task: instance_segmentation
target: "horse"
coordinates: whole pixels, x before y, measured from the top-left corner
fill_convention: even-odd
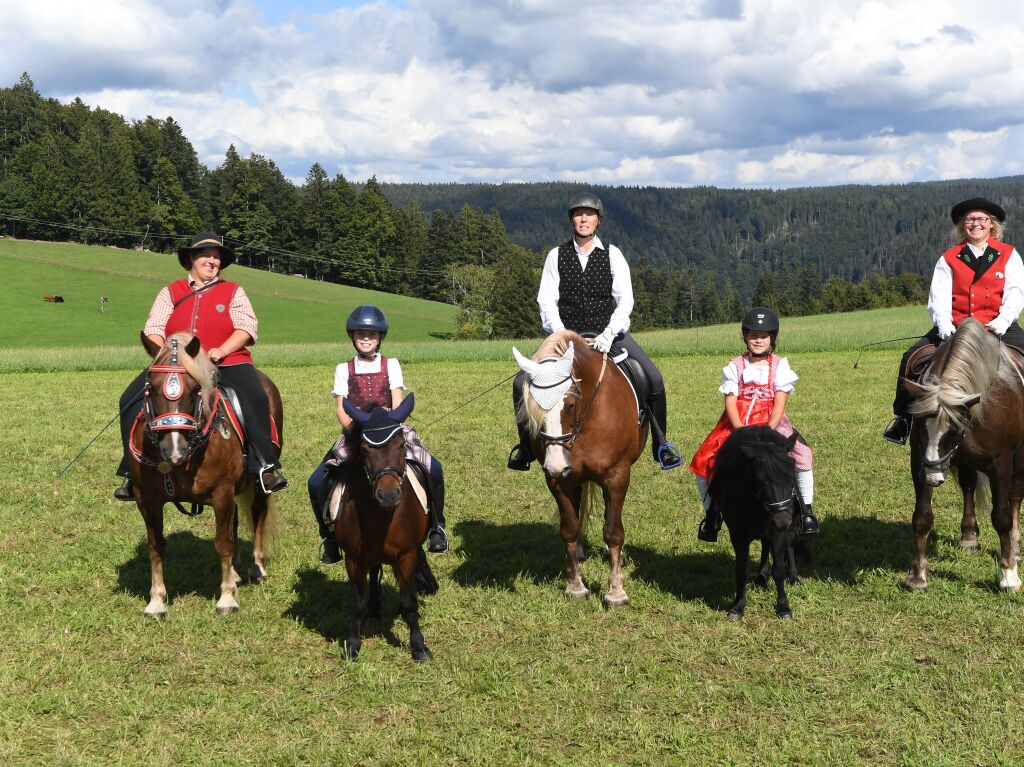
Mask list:
[[[383,563],[391,566],[399,585],[400,611],[409,628],[412,659],[418,662],[429,661],[433,656],[426,644],[419,625],[418,593],[434,593],[438,588],[422,548],[430,526],[427,512],[411,485],[407,461],[403,424],[414,408],[414,396],[411,392],[394,410],[373,406],[366,412],[344,400],[343,407],[358,427],[361,461],[346,462],[340,512],[334,528],[335,537],[345,554],[346,569],[353,591],[353,612],[344,653],[348,660],[356,660],[361,648],[363,623],[367,617],[378,618],[380,611],[380,580]]]
[[[950,338],[940,344],[919,383],[909,379],[903,383],[913,398],[908,412],[913,416],[911,435],[911,470],[916,494],[912,522],[917,548],[904,586],[909,589],[927,588],[927,539],[934,523],[931,500],[934,488],[942,484],[952,468],[956,468],[964,499],[961,546],[968,549],[976,547],[978,529],[974,511],[974,492],[979,473],[986,479],[991,493],[991,520],[1000,540],[1000,589],[1015,593],[1022,587],[1016,564],[1019,556],[1019,512],[1024,486],[1024,385],[1018,356],[973,318],[965,319]]]
[[[187,333],[173,334],[161,348],[142,333],[142,343],[153,360],[149,368],[143,407],[129,441],[135,500],[146,526],[151,573],[150,600],[143,613],[148,617],[165,618],[167,593],[163,571],[166,542],[163,532],[163,507],[170,500],[182,510],[181,501],[213,507],[216,527],[214,547],[221,560],[220,596],[216,604],[217,615],[238,611],[236,596],[241,566],[238,539],[238,503],[248,508],[253,534],[253,562],[249,579],[257,583],[267,579],[266,562],[276,525],[274,498],[259,492],[255,478],[246,472],[240,426],[216,382],[216,368],[196,338]],[[283,435],[283,409],[280,394],[274,383],[262,372],[258,373],[269,400],[272,419],[279,435]]]
[[[796,435],[785,437],[771,427],[759,425],[738,428],[729,435],[718,452],[709,488],[711,498],[728,528],[735,554],[736,599],[727,612],[731,620],[742,620],[746,606],[746,588],[750,543],[761,539],[762,550],[757,585],[767,585],[769,552],[772,560],[771,573],[777,589],[776,614],[781,619],[792,619],[792,613],[785,590],[785,575],[794,586],[798,581],[796,549],[803,547],[797,542],[798,517],[793,508],[797,499],[795,461],[789,454],[795,445]]]
[[[567,329],[548,335],[529,361],[513,347],[513,353],[528,379],[523,398],[534,455],[541,456],[547,486],[558,505],[561,535],[566,548],[566,595],[580,599],[590,595],[580,576],[581,535],[599,487],[604,501],[604,539],[610,563],[609,587],[602,601],[607,608],[627,604],[628,596],[624,589],[621,550],[624,539],[622,511],[630,480],[631,466],[642,455],[647,438],[647,426],[641,422],[639,402],[623,372],[613,363],[609,364],[607,355],[592,350],[581,336]]]

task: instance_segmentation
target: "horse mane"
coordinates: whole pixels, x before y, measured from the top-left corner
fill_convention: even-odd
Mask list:
[[[1004,345],[977,320],[969,318],[962,322],[953,336],[943,365],[936,371],[929,370],[920,385],[922,392],[910,406],[909,411],[912,415],[942,414],[960,429],[967,429],[972,415],[963,406],[973,398],[980,396],[980,401],[974,409],[981,419],[985,411],[980,407],[986,400],[993,385],[999,383],[1011,389],[1018,379],[1013,361]]]
[[[178,354],[179,362],[193,379],[197,381],[203,393],[204,405],[209,413],[212,402],[213,393],[216,386],[216,367],[204,349],[200,348],[199,354],[193,357],[184,350],[193,337],[190,333],[178,332],[166,339],[164,344],[153,360],[154,365],[168,364],[172,349],[171,341],[175,339],[179,340],[178,347]]]
[[[574,358],[581,354],[582,349],[590,349],[585,340],[577,332],[567,329],[563,329],[551,334],[545,339],[531,357],[532,361],[539,362],[552,357],[562,357],[568,349],[570,343],[574,344]],[[527,383],[524,387],[522,404],[526,411],[529,433],[534,438],[542,426],[546,412],[533,398],[530,393],[530,387]]]
[[[753,488],[743,478],[744,473],[749,472],[751,463],[744,449],[754,448],[763,462],[769,474],[783,478],[794,476],[795,464],[787,449],[787,438],[774,429],[767,426],[752,426],[735,430],[723,444],[715,459],[714,471],[709,487],[712,496],[717,498],[726,494],[730,491],[742,490],[750,492]]]

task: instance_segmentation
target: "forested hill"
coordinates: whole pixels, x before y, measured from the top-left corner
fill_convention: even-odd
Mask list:
[[[874,273],[895,274],[906,272],[929,275],[941,250],[952,241],[951,206],[963,199],[982,195],[1001,204],[1008,212],[1007,241],[1014,242],[1014,225],[1024,219],[1024,176],[880,186],[863,185],[781,190],[728,190],[713,188],[593,187],[607,207],[607,217],[600,234],[621,246],[631,262],[642,256],[653,266],[676,269],[692,266],[700,272],[717,271],[727,273],[743,295],[749,295],[761,270],[776,272],[815,264],[823,280],[837,275],[858,284]],[[435,209],[456,213],[466,204],[485,210],[498,210],[512,242],[541,253],[568,236],[565,202],[582,186],[563,183],[527,184],[382,184],[383,191],[397,206],[410,199],[426,212]]]

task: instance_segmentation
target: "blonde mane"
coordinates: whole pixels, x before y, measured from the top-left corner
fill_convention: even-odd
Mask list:
[[[909,408],[912,415],[941,414],[962,430],[970,425],[972,413],[963,406],[972,399],[980,395],[981,401],[971,410],[980,417],[982,405],[990,394],[991,387],[998,382],[1010,389],[1019,381],[1013,361],[1005,347],[976,320],[968,318],[957,328],[940,378],[927,374],[919,387],[924,391]]]
[[[205,408],[210,412],[211,400],[216,384],[216,367],[204,349],[200,348],[198,355],[193,357],[184,350],[193,337],[190,333],[178,332],[166,339],[164,345],[153,360],[153,365],[161,365],[168,364],[171,355],[172,347],[171,340],[178,340],[178,362],[199,385],[202,390]]]

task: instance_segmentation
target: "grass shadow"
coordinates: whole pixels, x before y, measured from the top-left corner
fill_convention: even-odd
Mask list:
[[[526,578],[536,584],[547,584],[562,577],[565,549],[554,525],[538,523],[493,524],[477,520],[458,522],[454,527],[462,542],[460,549],[466,559],[452,571],[452,578],[461,585],[486,587],[514,591],[516,579]]]
[[[192,594],[205,598],[220,598],[221,565],[211,538],[201,538],[188,531],[179,531],[167,536],[164,558],[164,578],[170,604],[176,597]],[[118,566],[117,589],[148,601],[151,585],[151,572],[147,541],[143,539],[138,543],[134,556]],[[241,565],[241,576],[244,583],[248,581],[248,574],[252,561],[252,543],[243,539],[240,543]]]
[[[352,590],[343,564],[335,565],[339,578],[329,576],[319,569],[305,568],[298,570],[293,590],[295,597],[291,604],[283,613],[283,617],[294,619],[308,629],[317,633],[330,642],[343,642],[348,636],[350,628],[350,613],[352,601]],[[393,647],[401,647],[405,643],[394,633],[394,624],[399,618],[398,591],[389,581],[389,568],[385,567],[381,593],[381,616],[379,620],[372,620],[364,624],[363,637],[381,636]]]

